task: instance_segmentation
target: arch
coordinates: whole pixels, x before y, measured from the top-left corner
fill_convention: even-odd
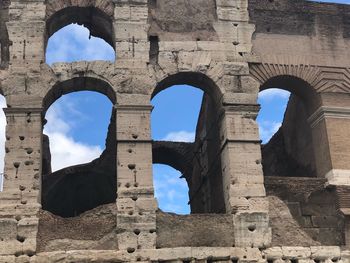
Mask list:
[[[319,104],[318,95],[317,93],[307,81],[301,78],[295,76],[289,75],[279,75],[270,78],[263,83],[260,88],[260,92],[267,89],[274,88],[286,90],[299,97],[304,103],[306,108],[309,110],[313,108]]]
[[[70,24],[75,23],[82,25],[89,29],[92,36],[98,37],[103,39],[115,49],[113,22],[113,13],[110,9],[114,10],[113,5],[108,3],[107,0],[105,5],[99,5],[95,3],[95,5],[88,5],[83,3],[87,1],[80,1],[84,4],[68,5],[66,1],[60,4],[63,1],[58,1],[50,1],[47,5],[46,32],[46,41],[56,32],[60,29]]]
[[[299,97],[303,102],[309,114],[310,114],[321,105],[320,98],[315,87],[317,85],[320,71],[317,67],[304,65],[280,64],[256,63],[258,64],[249,64],[250,75],[255,78],[260,84],[260,91],[270,88],[284,89]]]
[[[152,93],[151,98],[152,99],[159,93],[164,90],[172,86],[177,85],[189,85],[195,87],[204,91],[204,93],[208,94],[213,101],[216,105],[220,105],[222,98],[222,93],[219,88],[213,80],[205,74],[196,72],[180,72],[175,74],[168,76],[159,82],[155,88]]]
[[[80,160],[81,164],[65,164],[65,166],[56,167],[52,172],[51,165],[51,161],[54,151],[50,150],[50,139],[54,138],[55,130],[43,135],[41,161],[42,159],[42,183],[41,194],[42,208],[56,215],[63,217],[73,217],[99,206],[115,202],[116,198],[116,166],[116,112],[112,105],[108,106],[112,108],[112,113],[107,130],[107,135],[105,139],[105,148],[101,153],[97,152],[92,161]],[[93,125],[101,118],[100,115],[88,116],[93,121]],[[68,149],[79,145],[78,140],[72,139]],[[60,144],[61,138],[51,141],[55,146],[62,147]],[[83,147],[83,150],[88,151],[93,148]],[[73,153],[81,155],[82,149]],[[71,154],[72,151],[63,150],[64,153]],[[55,123],[58,118],[53,118],[51,123]],[[95,129],[98,129],[99,125],[97,123]],[[64,138],[65,134],[63,131],[63,136],[58,137]],[[85,103],[91,104],[91,100]],[[70,110],[64,112],[70,114]],[[89,129],[92,123],[90,121]]]
[[[166,77],[160,81],[153,91],[151,97],[153,98],[163,90],[179,85],[187,85],[204,91],[204,94],[199,112],[197,124],[195,131],[195,142],[191,144],[191,148],[189,152],[184,145],[174,143],[164,142],[155,146],[153,150],[154,158],[153,162],[156,162],[168,165],[180,171],[186,179],[189,189],[189,202],[191,209],[191,213],[225,213],[223,190],[222,189],[223,182],[222,175],[220,151],[220,122],[222,118],[221,110],[223,94],[219,88],[213,80],[205,74],[196,72],[180,72]]]
[[[264,174],[266,176],[295,177],[316,177],[316,168],[314,148],[312,132],[308,119],[313,112],[321,105],[321,99],[319,95],[309,82],[305,79],[297,76],[285,74],[281,74],[265,79],[260,88],[260,92],[272,88],[289,91],[291,94],[289,99],[281,121],[281,126],[268,143],[262,146],[262,162]]]
[[[111,101],[114,106],[116,103],[116,94],[114,90],[109,83],[103,80],[97,78],[87,77],[75,77],[64,81],[59,82],[50,89],[47,93],[43,100],[43,110],[44,114],[47,110],[57,99],[66,94],[77,91],[95,91],[103,94],[107,96]]]
[[[194,146],[193,143],[178,142],[158,141],[154,141],[152,144],[152,148],[153,164],[161,164],[168,165],[177,170],[181,172],[188,182],[190,182],[189,178],[191,174],[193,167],[193,162],[192,164]]]

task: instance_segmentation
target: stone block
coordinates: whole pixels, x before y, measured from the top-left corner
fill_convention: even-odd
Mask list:
[[[0,240],[7,240],[16,239],[17,233],[17,222],[15,219],[11,218],[1,218],[0,221]]]
[[[235,245],[239,247],[264,247],[268,246],[271,242],[271,229],[269,226],[269,218],[267,213],[240,213],[233,216],[234,225],[235,233]]]
[[[29,218],[24,218],[19,221],[18,222],[18,236],[26,238],[33,238],[35,239],[37,237],[39,221],[39,218],[33,217]]]
[[[311,249],[311,258],[319,259],[319,260],[331,258],[339,258],[341,253],[340,251],[340,247],[332,246],[312,246]]]

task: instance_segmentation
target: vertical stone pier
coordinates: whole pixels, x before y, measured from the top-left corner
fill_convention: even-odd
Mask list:
[[[38,228],[38,219],[37,214],[41,206],[40,196],[41,180],[41,146],[42,136],[41,109],[29,108],[7,108],[5,111],[7,121],[6,134],[6,142],[5,146],[6,152],[4,172],[4,189],[0,196],[0,212],[1,220],[0,235],[3,239],[4,246],[0,246],[0,254],[22,254],[33,255],[36,250],[36,239]]]
[[[235,245],[241,247],[261,247],[268,246],[271,241],[271,231],[269,227],[268,204],[266,198],[261,160],[260,142],[258,125],[255,120],[259,111],[256,101],[259,90],[259,84],[249,76],[249,68],[246,57],[251,56],[252,36],[255,29],[254,25],[249,23],[248,0],[239,1],[217,1],[217,14],[218,20],[215,26],[221,42],[225,44],[225,49],[233,51],[226,53],[226,61],[223,65],[224,79],[221,88],[232,94],[224,94],[223,101],[223,118],[221,122],[222,166],[223,186],[227,213],[232,213],[235,232]]]
[[[126,250],[132,254],[135,250],[155,248],[156,236],[156,216],[157,204],[154,195],[152,168],[152,146],[150,126],[150,115],[152,106],[145,103],[135,104],[137,100],[135,97],[134,104],[124,104],[121,100],[116,107],[117,115],[117,180],[118,192],[117,207],[117,225],[120,232],[118,235],[118,243],[119,249]]]

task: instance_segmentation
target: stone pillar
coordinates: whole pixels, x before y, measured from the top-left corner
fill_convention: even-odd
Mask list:
[[[328,178],[328,187],[335,187],[337,193],[339,210],[345,217],[345,246],[350,247],[350,200],[349,198],[350,190],[350,109],[348,106],[348,97],[343,95],[340,96],[335,94],[328,95],[323,95],[323,105],[312,114],[308,120],[312,130],[313,142],[315,153],[315,158],[318,176]]]
[[[149,28],[148,19],[148,0],[143,0],[133,1],[132,5],[129,1],[112,0],[115,4],[114,23],[116,46],[116,53],[118,57],[116,61],[117,66],[139,66],[149,61],[149,51],[148,32]]]
[[[255,119],[259,110],[259,105],[235,105],[231,104],[223,107],[224,112],[221,126],[222,152],[221,158],[222,162],[222,167],[223,185],[227,212],[233,214],[233,220],[235,232],[235,245],[238,247],[259,247],[268,246],[271,241],[271,230],[269,227],[268,204],[265,191],[263,174],[261,162],[261,155],[259,133],[258,127]]]
[[[346,185],[350,186],[350,107],[343,107],[321,106],[309,119],[309,121],[312,131],[317,171],[318,177],[327,177],[329,185]]]
[[[154,195],[152,168],[152,146],[150,126],[150,114],[153,106],[147,104],[119,104],[116,111],[117,117],[117,183],[118,191],[117,206],[118,248],[121,250],[127,250],[130,254],[139,249],[146,249],[155,248],[156,244],[156,216],[157,204]]]
[[[9,13],[10,20],[7,22],[7,26],[9,37],[11,44],[10,49],[11,69],[18,74],[19,73],[28,71],[28,69],[38,69],[41,63],[45,61],[45,26],[46,28],[45,19],[45,10],[46,12],[45,0],[37,0],[27,1],[15,0],[11,2]]]
[[[4,109],[7,121],[6,134],[6,151],[4,173],[4,190],[0,195],[0,241],[0,255],[23,255],[21,254],[33,255],[36,250],[36,239],[38,228],[38,219],[37,214],[40,208],[41,167],[42,117],[41,118],[42,109],[32,108],[8,108]]]

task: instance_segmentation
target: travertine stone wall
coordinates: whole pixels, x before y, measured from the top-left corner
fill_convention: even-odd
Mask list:
[[[12,0],[0,2],[0,40],[1,48],[0,89],[7,101],[8,108],[5,112],[7,120],[4,192],[0,193],[0,262],[265,262],[349,262],[349,251],[339,249],[349,238],[348,219],[350,204],[347,198],[349,187],[349,132],[349,44],[349,6],[314,3],[302,0],[137,0],[133,1],[119,0]],[[107,210],[108,226],[86,236],[85,242],[66,233],[56,238],[45,234],[48,227],[42,220],[55,216],[41,210],[42,170],[44,157],[42,131],[45,112],[55,100],[65,94],[81,90],[93,90],[106,95],[114,105],[116,121],[111,123],[116,151],[110,154],[115,161],[116,170],[115,203]],[[154,193],[152,170],[152,146],[150,120],[151,110],[150,100],[162,90],[176,84],[188,84],[201,89],[206,93],[202,106],[194,147],[202,150],[198,163],[187,164],[194,169],[186,178],[189,183],[192,211],[199,213],[218,213],[212,217],[219,222],[225,222],[220,229],[234,234],[224,238],[233,243],[219,248],[199,242],[182,247],[180,242],[159,242],[158,235],[160,215]],[[297,140],[293,153],[300,160],[304,159],[298,153],[305,150],[306,160],[314,164],[316,176],[326,181],[315,198],[320,201],[327,197],[327,190],[336,187],[331,199],[338,204],[331,211],[338,213],[345,230],[338,226],[338,217],[332,214],[325,221],[320,214],[298,215],[292,207],[303,210],[308,201],[300,200],[292,206],[293,198],[281,201],[275,196],[266,197],[258,126],[256,120],[259,110],[257,103],[258,91],[273,87],[285,88],[302,100],[305,110],[303,126],[310,125],[310,140]],[[45,50],[48,38],[62,27],[71,23],[80,23],[88,27],[93,35],[105,39],[116,51],[116,63],[101,61],[61,63],[50,66],[45,63]],[[316,233],[328,222],[334,223],[332,238],[328,240],[313,238],[312,231]],[[289,110],[283,128],[293,127],[293,112]],[[306,229],[306,216],[311,216],[313,230]],[[198,215],[191,225],[198,223],[209,215]],[[205,140],[212,126],[214,141]],[[59,218],[59,222],[72,226],[70,219]],[[176,244],[169,248],[156,249],[160,244]],[[99,209],[86,212],[96,216]],[[192,226],[181,231],[196,231]],[[186,217],[175,219],[175,225]],[[319,204],[315,200],[312,209]]]

